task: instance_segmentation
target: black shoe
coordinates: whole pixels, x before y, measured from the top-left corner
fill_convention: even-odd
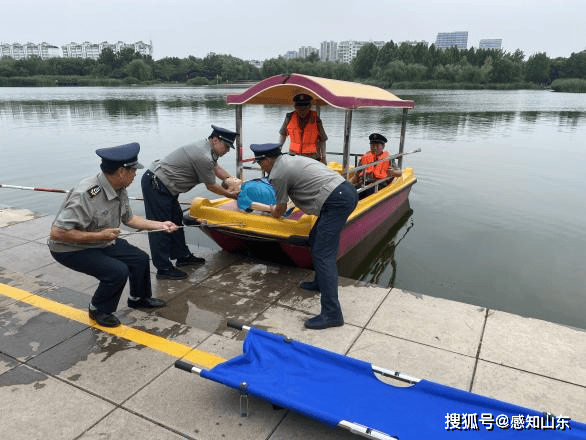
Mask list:
[[[189,276],[183,271],[173,267],[169,269],[159,270],[157,273],[156,278],[159,279],[163,279],[178,280],[187,278]]]
[[[309,281],[301,282],[299,285],[300,288],[305,290],[314,291],[319,291],[319,287],[317,283],[316,283],[314,279],[313,281]]]
[[[116,327],[121,325],[121,322],[112,314],[104,313],[94,310],[89,309],[89,317],[100,325],[106,327]]]
[[[166,304],[166,302],[160,299],[150,297],[152,298],[142,298],[135,300],[128,299],[127,303],[129,308],[155,308],[164,307]]]
[[[203,264],[205,263],[205,259],[200,257],[197,257],[192,254],[191,253],[188,257],[180,258],[178,258],[176,262],[176,266],[179,267],[194,265]]]
[[[327,318],[322,316],[323,315],[319,315],[305,321],[304,326],[309,329],[318,330],[325,329],[331,327],[338,327],[344,325],[344,321],[342,317],[334,319]]]

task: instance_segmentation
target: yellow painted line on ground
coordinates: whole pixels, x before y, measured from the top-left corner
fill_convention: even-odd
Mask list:
[[[181,358],[185,361],[194,363],[203,368],[210,368],[227,360],[213,354],[179,343],[130,327],[123,325],[113,328],[100,326],[90,319],[87,312],[31,293],[27,291],[0,283],[0,294],[28,304],[38,308],[87,325],[103,331],[148,347],[176,358]]]

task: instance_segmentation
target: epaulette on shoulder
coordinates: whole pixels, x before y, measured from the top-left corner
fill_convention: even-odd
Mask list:
[[[99,185],[95,185],[87,190],[88,195],[92,198],[96,197],[101,191],[102,189]]]

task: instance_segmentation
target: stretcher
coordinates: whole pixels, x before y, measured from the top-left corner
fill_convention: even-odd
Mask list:
[[[338,426],[364,437],[389,440],[458,439],[527,439],[586,440],[586,425],[562,416],[555,416],[414,377],[398,372],[374,366],[368,363],[234,322],[228,322],[229,327],[248,331],[242,354],[205,371],[180,360],[175,362],[176,367],[239,390],[243,416],[248,408],[242,408],[242,399],[249,395],[271,402],[275,407],[286,408],[334,427]],[[396,379],[405,385],[399,386],[382,382],[375,374]]]

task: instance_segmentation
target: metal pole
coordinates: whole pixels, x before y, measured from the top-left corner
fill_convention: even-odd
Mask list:
[[[402,154],[404,150],[405,136],[406,130],[406,126],[408,110],[409,109],[405,108],[403,110],[401,125],[401,133],[400,137],[399,154]],[[402,165],[403,157],[401,156],[398,161],[398,165],[399,169],[402,169]]]
[[[239,179],[243,180],[243,173],[242,160],[243,156],[242,135],[242,105],[236,105],[236,132],[240,134],[237,138],[236,147],[236,175]]]
[[[343,172],[346,179],[348,179],[349,169],[350,142],[351,131],[352,119],[352,110],[347,108],[345,115],[344,139],[343,152]]]

